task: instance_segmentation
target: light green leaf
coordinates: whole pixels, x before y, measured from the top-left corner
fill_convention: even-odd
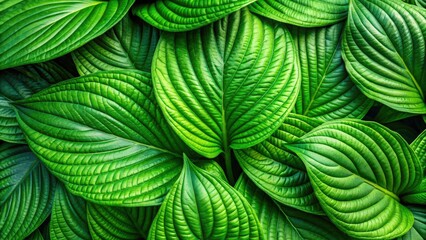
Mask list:
[[[5,143],[0,143],[0,150],[0,239],[22,239],[28,236],[40,226],[49,215],[51,210],[56,184],[55,180],[27,146]]]
[[[160,204],[170,188],[179,175],[182,167],[182,152],[191,152],[168,126],[155,100],[150,78],[150,74],[135,70],[100,72],[66,81],[46,89],[27,99],[15,103],[19,123],[31,148],[49,169],[66,184],[67,189],[72,193],[97,203],[127,206],[143,206]]]
[[[64,240],[62,239],[70,240],[77,239],[86,240],[90,240],[91,238],[88,225],[86,211],[86,202],[81,198],[75,196],[69,193],[62,184],[58,184],[55,194],[51,216],[50,229],[51,240]]]
[[[358,120],[338,120],[325,123],[305,135],[293,144],[286,146],[296,153],[304,161],[316,195],[326,213],[337,227],[352,237],[363,239],[389,239],[403,235],[412,227],[414,219],[411,211],[399,203],[399,196],[413,189],[420,183],[422,175],[420,162],[408,144],[401,136],[377,123]]]
[[[171,32],[181,32],[196,29],[218,20],[257,0],[223,0],[203,1],[181,0],[157,0],[149,3],[140,4],[133,9],[133,13],[149,23],[150,24],[159,29]]]
[[[198,167],[206,171],[210,174],[214,176],[218,179],[223,179],[221,180],[227,181],[227,178],[223,170],[219,164],[216,161],[212,160],[202,159],[204,160],[193,161],[194,164]]]
[[[426,8],[426,0],[404,0],[404,1],[409,3],[414,4],[420,7]]]
[[[159,31],[137,18],[128,14],[117,24],[113,28],[102,35],[86,44],[72,53],[73,58],[78,70],[81,75],[85,75],[99,71],[119,69],[136,69],[151,72],[151,66],[152,58],[159,36]]]
[[[94,239],[146,239],[152,222],[157,212],[159,207],[140,207],[134,208],[112,207],[88,203],[87,212],[88,222],[89,220],[90,232]]]
[[[249,202],[254,209],[264,230],[265,239],[277,240],[275,239],[286,240],[306,239],[315,240],[344,239],[348,239],[348,237],[337,229],[327,218],[310,214],[288,207],[282,205],[278,205],[252,182],[251,182],[247,176],[243,174],[237,182],[235,187]]]
[[[325,120],[341,119],[346,117],[351,118],[362,118],[374,103],[363,94],[359,90],[349,78],[345,68],[341,53],[341,37],[343,33],[345,21],[328,27],[318,28],[309,28],[291,27],[290,30],[296,43],[300,61],[302,81],[301,88],[295,107],[295,112],[300,114]]]
[[[133,4],[134,0],[112,0],[108,1],[92,0],[65,0],[53,2],[49,0],[9,0],[0,2],[0,15],[2,16],[0,20],[0,69],[3,69],[25,64],[41,62],[55,58],[65,54],[81,46],[92,39],[102,34],[110,28],[122,18]]]
[[[222,152],[229,154],[230,148],[239,149],[250,147],[269,137],[280,125],[293,106],[299,90],[299,68],[292,38],[288,30],[281,26],[264,22],[244,9],[201,29],[185,33],[163,33],[154,56],[153,69],[153,79],[157,98],[167,120],[180,137],[193,149],[205,157],[213,158]]]
[[[250,5],[249,7],[251,11],[271,19],[282,22],[303,27],[315,27],[328,25],[336,23],[346,18],[349,0],[290,0],[292,1],[284,0],[259,0]]]
[[[253,180],[256,185],[274,199],[279,202],[307,212],[318,214],[324,214],[314,193],[305,168],[301,160],[296,156],[286,151],[284,146],[289,142],[293,142],[322,123],[322,121],[295,114],[289,114],[280,128],[267,139],[261,143],[250,148],[234,151],[237,159],[244,172]]]
[[[1,140],[13,143],[25,143],[25,139],[16,119],[16,113],[10,103],[14,101],[24,99],[54,83],[67,79],[72,78],[72,75],[60,66],[52,62],[47,62],[38,64],[31,65],[0,71],[0,140]]]
[[[343,55],[347,69],[352,79],[364,94],[373,99],[399,111],[411,113],[426,114],[425,96],[426,92],[426,45],[425,41],[426,33],[426,10],[397,0],[351,0],[350,3],[348,19],[343,40]]]
[[[422,240],[426,239],[426,208],[422,207],[412,206],[408,206],[408,207],[412,212],[414,216],[414,224],[412,228],[403,236],[397,239],[398,240]]]
[[[262,237],[261,227],[254,210],[243,196],[233,188],[226,182],[193,165],[188,158],[184,155],[184,168],[178,180],[172,188],[163,203],[151,227],[148,239],[259,239]]]

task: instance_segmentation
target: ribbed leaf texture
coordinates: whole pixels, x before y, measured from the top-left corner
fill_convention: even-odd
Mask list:
[[[291,27],[290,30],[296,43],[296,47],[298,51],[301,69],[302,83],[300,92],[295,107],[296,113],[325,120],[330,120],[343,118],[347,117],[352,118],[363,118],[374,102],[363,95],[349,78],[342,58],[341,39],[346,22],[342,22],[331,26],[320,28],[307,28]]]
[[[159,36],[159,31],[136,17],[132,16],[128,14],[110,30],[102,35],[86,44],[72,53],[73,58],[79,73],[85,75],[99,71],[119,69],[136,69],[150,72],[152,59]]]
[[[250,5],[249,7],[251,11],[271,19],[282,22],[303,27],[318,27],[333,24],[345,19],[347,15],[348,5],[349,0],[290,0],[292,1],[284,0],[259,0]]]
[[[423,206],[423,208],[414,206],[407,207],[411,210],[414,216],[414,224],[412,228],[403,236],[399,238],[396,239],[398,240],[421,240],[425,239],[426,235],[426,210]]]
[[[181,32],[196,29],[218,20],[257,0],[219,0],[203,1],[181,0],[157,0],[150,3],[144,3],[134,8],[133,13],[149,23],[150,24],[159,29],[171,32]]]
[[[64,182],[72,193],[94,202],[106,204],[119,204],[125,206],[143,206],[160,204],[170,188],[179,175],[182,167],[182,152],[190,152],[183,143],[170,129],[157,105],[151,85],[150,74],[134,70],[100,72],[63,82],[42,91],[25,100],[15,103],[19,123],[31,148],[49,169]]]
[[[265,22],[244,9],[201,29],[185,33],[163,33],[154,56],[153,69],[153,80],[158,101],[169,123],[181,138],[193,149],[205,157],[213,158],[222,152],[228,152],[231,148],[238,149],[250,147],[269,137],[280,125],[293,106],[299,90],[299,69],[291,35],[285,27]]]
[[[422,176],[420,162],[408,144],[401,136],[377,123],[358,120],[337,120],[325,123],[305,135],[294,143],[287,146],[301,157],[306,166],[316,195],[326,213],[335,225],[346,233],[356,238],[365,239],[388,239],[402,236],[412,227],[414,220],[412,212],[399,202],[399,196],[413,189],[420,183]]]
[[[56,186],[56,182],[54,178],[34,155],[27,146],[7,143],[0,143],[0,239],[23,239],[29,235],[38,228],[49,215],[51,211]]]
[[[284,145],[290,142],[293,142],[322,123],[322,121],[295,114],[289,114],[285,121],[275,133],[270,137],[261,143],[250,148],[234,151],[235,155],[243,170],[254,182],[256,185],[275,200],[282,203],[307,212],[318,214],[324,214],[314,193],[305,168],[301,160],[296,156],[285,150]]]
[[[425,41],[426,33],[426,9],[411,5],[398,0],[351,0],[350,3],[348,19],[343,40],[343,56],[351,78],[365,95],[394,109],[404,112],[422,114],[426,113],[425,95],[426,91],[426,45]]]
[[[184,159],[184,167],[179,179],[172,188],[163,203],[154,221],[150,231],[148,239],[258,239],[262,238],[261,227],[254,210],[243,196],[233,188],[226,182],[211,175],[207,172],[197,167],[185,156]]]

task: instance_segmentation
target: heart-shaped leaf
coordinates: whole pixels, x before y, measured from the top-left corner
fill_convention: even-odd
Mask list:
[[[422,114],[426,114],[426,45],[425,41],[426,33],[426,10],[397,0],[351,0],[346,28],[343,40],[343,56],[351,78],[365,95],[394,109],[404,112]]]
[[[399,196],[413,189],[420,183],[422,175],[420,162],[408,144],[401,136],[377,123],[358,120],[337,120],[325,123],[305,135],[294,143],[286,146],[296,153],[304,161],[316,195],[326,213],[335,225],[346,233],[354,237],[364,239],[389,239],[403,235],[412,227],[414,219],[411,211],[399,203]]]

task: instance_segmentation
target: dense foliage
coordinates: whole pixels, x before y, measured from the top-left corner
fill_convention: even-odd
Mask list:
[[[348,239],[387,239],[418,240],[426,238],[426,2],[422,0],[216,0],[209,1],[169,0],[138,1],[132,0],[60,0],[4,0],[0,5],[0,239]]]

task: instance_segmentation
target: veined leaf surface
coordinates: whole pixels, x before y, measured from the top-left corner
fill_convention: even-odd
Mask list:
[[[184,155],[184,167],[179,179],[173,186],[163,203],[151,227],[148,239],[258,239],[262,238],[261,226],[253,209],[244,197],[226,182],[193,165],[188,158]]]
[[[107,1],[93,0],[64,0],[60,1],[40,0],[36,1],[32,0],[9,0],[0,2],[0,51],[0,69],[3,69],[26,64],[46,61],[65,54],[81,46],[92,39],[100,35],[109,29],[123,17],[133,4],[134,0],[111,0]]]
[[[203,1],[181,0],[156,0],[155,2],[142,4],[134,8],[133,12],[135,14],[155,27],[159,29],[171,32],[179,32],[192,30],[209,24],[218,20],[257,0],[221,0]]]
[[[414,216],[414,224],[412,228],[403,236],[397,239],[398,240],[421,240],[425,239],[426,235],[426,208],[422,207],[410,206],[407,207],[410,209]]]
[[[425,40],[426,34],[426,10],[397,0],[351,0],[350,3],[348,19],[343,40],[343,56],[351,78],[365,95],[394,109],[404,112],[422,114],[426,114],[426,44]]]
[[[337,120],[325,123],[305,135],[294,143],[288,145],[287,147],[295,152],[304,161],[316,195],[326,213],[337,227],[351,236],[363,239],[374,239],[393,238],[403,235],[412,227],[414,219],[411,211],[399,203],[399,196],[413,189],[420,183],[422,176],[420,162],[406,141],[398,134],[374,122],[367,122],[359,120]]]
[[[166,118],[178,135],[193,149],[205,157],[213,158],[222,152],[228,153],[231,148],[238,149],[250,147],[269,137],[280,125],[293,106],[299,90],[299,68],[292,38],[288,30],[282,26],[264,22],[244,9],[203,28],[185,33],[163,33],[154,56],[153,69],[153,78],[157,98]]]
[[[120,204],[124,206],[142,206],[160,204],[170,187],[179,176],[182,165],[182,153],[190,151],[168,126],[155,100],[149,73],[133,70],[101,72],[69,80],[48,88],[29,98],[15,103],[19,123],[31,148],[50,170],[63,181],[72,193],[95,202],[111,205]]]

